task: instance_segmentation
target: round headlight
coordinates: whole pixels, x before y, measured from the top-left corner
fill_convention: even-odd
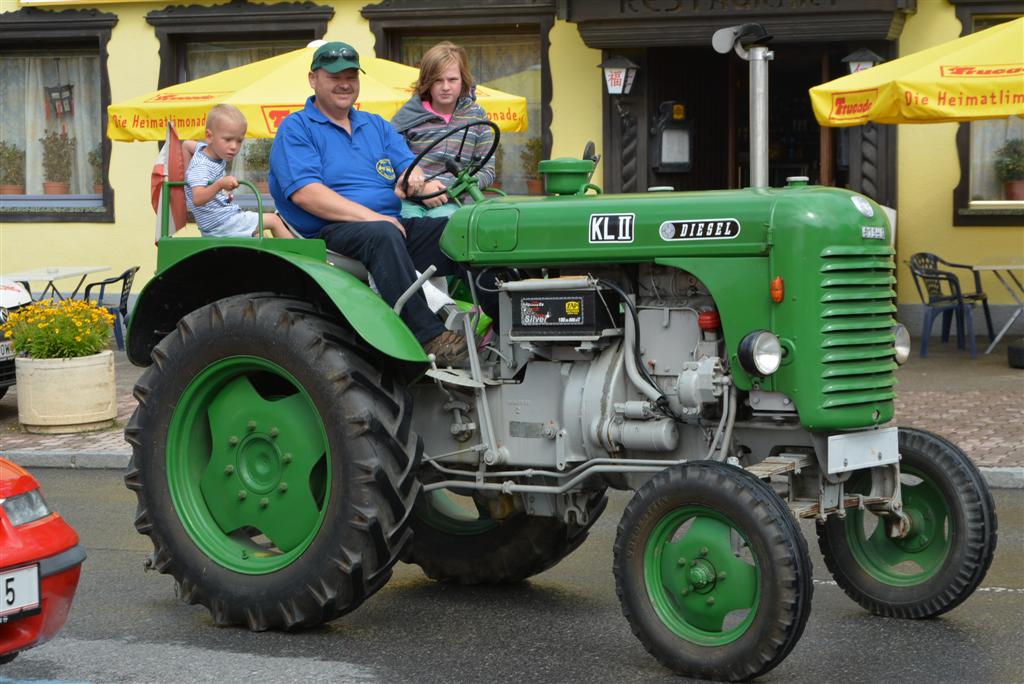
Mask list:
[[[749,373],[760,376],[768,376],[777,371],[780,366],[782,358],[782,348],[778,337],[771,332],[762,330],[750,333],[741,341],[738,352],[738,357],[743,368]]]
[[[895,361],[901,365],[907,361],[910,355],[911,349],[911,339],[909,331],[904,325],[897,323],[893,328],[893,333],[895,337],[894,347]]]

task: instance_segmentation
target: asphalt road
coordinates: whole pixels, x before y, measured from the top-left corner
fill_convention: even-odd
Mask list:
[[[46,497],[78,530],[89,555],[69,622],[55,640],[0,668],[0,683],[24,680],[111,682],[602,682],[681,682],[662,668],[631,634],[615,596],[611,567],[614,530],[629,495],[618,492],[586,543],[560,565],[522,585],[505,588],[462,588],[430,582],[413,566],[399,565],[391,582],[354,613],[324,627],[295,634],[251,633],[241,628],[214,628],[206,609],[177,601],[171,578],[142,570],[150,545],[132,527],[134,500],[115,471],[37,470]],[[859,682],[1024,682],[1024,492],[1003,490],[996,492],[1000,539],[996,559],[981,589],[958,609],[940,619],[914,622],[874,618],[859,608],[833,584],[812,541],[816,580],[813,611],[801,641],[783,663],[760,681],[796,683]]]

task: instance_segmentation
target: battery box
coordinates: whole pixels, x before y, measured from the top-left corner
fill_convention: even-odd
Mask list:
[[[579,290],[532,292],[511,292],[510,297],[513,317],[511,331],[511,336],[518,339],[543,337],[598,337],[603,329],[620,327],[621,323],[615,320],[620,318],[618,298],[607,291],[603,293],[604,301],[598,295],[598,291],[593,289]]]

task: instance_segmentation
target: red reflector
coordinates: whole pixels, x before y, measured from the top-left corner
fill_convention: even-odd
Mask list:
[[[698,323],[701,330],[718,330],[720,327],[720,317],[717,311],[713,310],[701,312],[698,317]]]
[[[778,276],[771,281],[770,292],[771,300],[776,303],[781,303],[784,298],[784,283],[781,276]]]

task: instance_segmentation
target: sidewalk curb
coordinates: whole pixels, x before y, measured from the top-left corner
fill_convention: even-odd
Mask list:
[[[93,469],[123,469],[127,467],[131,456],[130,452],[83,452],[61,451],[0,451],[0,455],[20,466],[38,468]],[[1024,489],[1024,467],[979,467],[980,471],[989,487],[997,489]]]
[[[127,467],[131,456],[130,452],[47,451],[1,451],[0,456],[9,460],[22,467],[39,468],[91,469],[123,469]]]

